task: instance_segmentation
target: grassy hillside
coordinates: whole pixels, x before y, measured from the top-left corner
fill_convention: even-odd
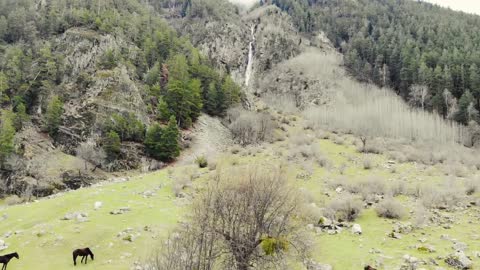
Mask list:
[[[20,255],[20,260],[11,262],[10,269],[73,269],[72,251],[77,248],[90,247],[95,255],[95,260],[82,269],[129,269],[133,262],[150,254],[154,248],[176,223],[183,211],[180,201],[174,200],[169,179],[165,170],[158,173],[135,177],[127,182],[101,184],[96,186],[62,194],[50,199],[44,199],[28,204],[6,207],[1,210],[1,214],[4,219],[1,224],[0,230],[8,247],[4,252],[17,251]],[[88,214],[87,221],[83,222],[75,218],[71,220],[61,220],[68,213],[75,212]],[[113,215],[109,212],[122,207],[129,207],[131,211],[118,215]],[[133,242],[126,241],[127,236],[118,236],[119,232],[131,229],[127,235],[133,234]],[[93,210],[95,202],[102,202],[103,206],[97,210]]]
[[[135,261],[142,261],[156,249],[161,248],[166,236],[188,210],[189,197],[181,199],[174,195],[179,193],[178,185],[187,186],[186,194],[194,194],[196,189],[187,187],[202,185],[214,171],[187,166],[175,166],[156,173],[134,177],[125,182],[107,183],[62,194],[51,198],[28,204],[4,207],[0,212],[0,216],[7,217],[0,224],[1,235],[11,232],[10,238],[3,237],[8,247],[3,253],[18,251],[22,259],[11,263],[11,269],[72,269],[71,252],[74,248],[90,246],[97,258],[82,269],[129,269]],[[409,195],[419,185],[442,186],[446,178],[443,165],[429,166],[411,162],[393,164],[386,155],[365,154],[358,152],[355,144],[358,139],[350,135],[337,135],[329,133],[317,133],[303,129],[305,122],[299,117],[275,115],[280,118],[285,117],[291,121],[285,127],[286,140],[260,146],[241,149],[237,147],[217,158],[216,170],[248,164],[288,162],[289,181],[304,192],[306,209],[313,204],[322,212],[338,195],[332,183],[344,179],[350,179],[353,183],[371,179],[380,179],[378,184],[390,187],[399,182],[405,184],[405,192],[396,196],[409,213],[398,222],[415,224],[420,199]],[[421,227],[397,240],[387,236],[396,222],[375,216],[375,205],[363,210],[355,222],[362,226],[364,233],[360,236],[352,234],[348,228],[338,234],[330,235],[326,232],[317,233],[310,231],[314,244],[311,255],[318,261],[330,264],[336,269],[359,269],[364,263],[373,264],[378,261],[384,265],[384,269],[394,269],[402,263],[402,256],[408,254],[427,261],[431,267],[430,258],[435,260],[441,265],[445,264],[438,257],[452,253],[453,239],[468,244],[467,254],[471,256],[475,263],[480,263],[475,253],[480,247],[478,239],[479,208],[459,208],[454,212],[443,210],[432,210],[428,216],[439,216],[453,222],[439,223],[425,222],[426,227]],[[306,146],[321,155],[326,165],[321,166],[310,156],[295,155],[297,150]],[[66,213],[79,212],[88,214],[88,221],[62,220]],[[132,228],[133,242],[125,240],[117,235],[128,228]],[[436,253],[427,253],[418,250],[415,246],[428,244],[435,247]],[[122,207],[130,207],[131,211],[118,215],[112,215],[108,212]],[[450,176],[461,184],[477,172],[469,171],[467,177]],[[104,204],[100,209],[94,211],[94,205],[98,200]],[[366,170],[363,162],[367,159],[371,161],[371,168]],[[478,197],[478,192],[467,199],[473,201]],[[306,218],[305,227],[312,222]],[[214,159],[209,159],[213,170]]]

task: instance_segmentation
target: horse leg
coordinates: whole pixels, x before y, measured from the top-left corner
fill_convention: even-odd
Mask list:
[[[76,266],[76,260],[77,256],[75,253],[73,256],[74,266]]]

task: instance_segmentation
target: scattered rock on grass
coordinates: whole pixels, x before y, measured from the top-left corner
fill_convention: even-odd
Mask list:
[[[304,265],[305,265],[307,270],[333,270],[333,268],[331,265],[319,263],[311,259],[308,259],[304,261]]]
[[[396,239],[401,239],[402,237],[402,235],[400,233],[393,231],[387,235],[390,237]]]
[[[71,212],[71,213],[64,214],[66,215],[60,220],[76,220],[79,222],[84,222],[88,221],[88,215],[87,213],[79,212]]]
[[[5,241],[0,239],[0,251],[3,250],[7,249],[8,247],[8,246],[5,242]]]
[[[453,254],[450,254],[445,260],[446,263],[456,269],[472,269],[472,261],[467,257],[463,251],[458,251]]]
[[[96,210],[100,209],[103,205],[103,203],[99,201],[98,201],[94,203],[94,209]]]
[[[120,215],[125,213],[131,211],[130,207],[121,207],[121,208],[114,210],[111,211],[110,214],[115,215]]]
[[[453,249],[456,251],[462,251],[464,252],[467,248],[467,244],[462,242],[455,242],[453,246]]]
[[[358,224],[354,224],[352,227],[352,233],[354,234],[361,235],[362,233],[362,229],[360,225]]]
[[[417,245],[416,248],[419,252],[426,253],[434,253],[436,250],[434,246],[430,245]]]

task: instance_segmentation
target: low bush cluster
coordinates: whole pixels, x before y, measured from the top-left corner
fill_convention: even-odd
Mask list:
[[[387,198],[382,201],[376,206],[375,210],[378,216],[390,219],[400,219],[406,216],[407,215],[407,211],[406,211],[404,206],[398,201],[392,198]]]
[[[349,194],[345,194],[336,198],[328,204],[325,210],[325,216],[331,219],[336,220],[341,222],[344,221],[352,222],[358,217],[362,210],[362,203],[360,200]]]
[[[243,146],[254,144],[266,141],[270,141],[270,142],[274,140],[274,131],[277,127],[277,124],[268,113],[257,113],[249,111],[235,109],[237,110],[234,112],[229,114],[229,122],[230,120],[229,129],[231,130],[234,140],[238,143]]]

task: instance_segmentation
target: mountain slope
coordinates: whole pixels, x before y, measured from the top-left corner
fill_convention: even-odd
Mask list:
[[[172,116],[181,129],[188,129],[203,111],[215,117],[224,115],[227,108],[240,101],[241,91],[226,72],[217,72],[212,66],[209,59],[200,54],[186,38],[180,36],[165,23],[160,14],[152,10],[141,1],[106,1],[72,2],[63,0],[47,1],[28,0],[13,4],[9,1],[0,3],[0,87],[3,140],[0,149],[0,171],[2,179],[8,179],[2,192],[20,195],[28,191],[36,196],[49,194],[57,190],[91,183],[105,171],[114,171],[147,167],[156,168],[176,158],[181,138],[170,138],[171,143],[166,136],[146,132],[154,127],[157,133],[163,130]],[[74,160],[76,164],[61,167],[58,171],[44,172],[41,159],[51,157],[54,161],[58,152],[63,152],[62,158]],[[44,137],[49,147],[38,146],[34,137]],[[150,147],[172,155],[153,156]],[[145,135],[153,136],[154,144],[145,144]],[[37,179],[42,186],[32,184],[31,178]],[[68,186],[69,181],[80,183]],[[30,149],[38,149],[32,154]],[[15,130],[10,129],[13,123]]]
[[[353,76],[360,80],[395,89],[397,93],[413,105],[438,112],[445,118],[453,119],[463,124],[467,124],[472,120],[478,121],[480,79],[479,72],[479,16],[456,12],[430,4],[416,1],[384,1],[372,0],[350,1],[346,0],[324,1],[299,1],[276,0],[272,2],[293,16],[298,28],[309,33],[321,30],[325,32],[336,48],[345,55],[345,64]]]

